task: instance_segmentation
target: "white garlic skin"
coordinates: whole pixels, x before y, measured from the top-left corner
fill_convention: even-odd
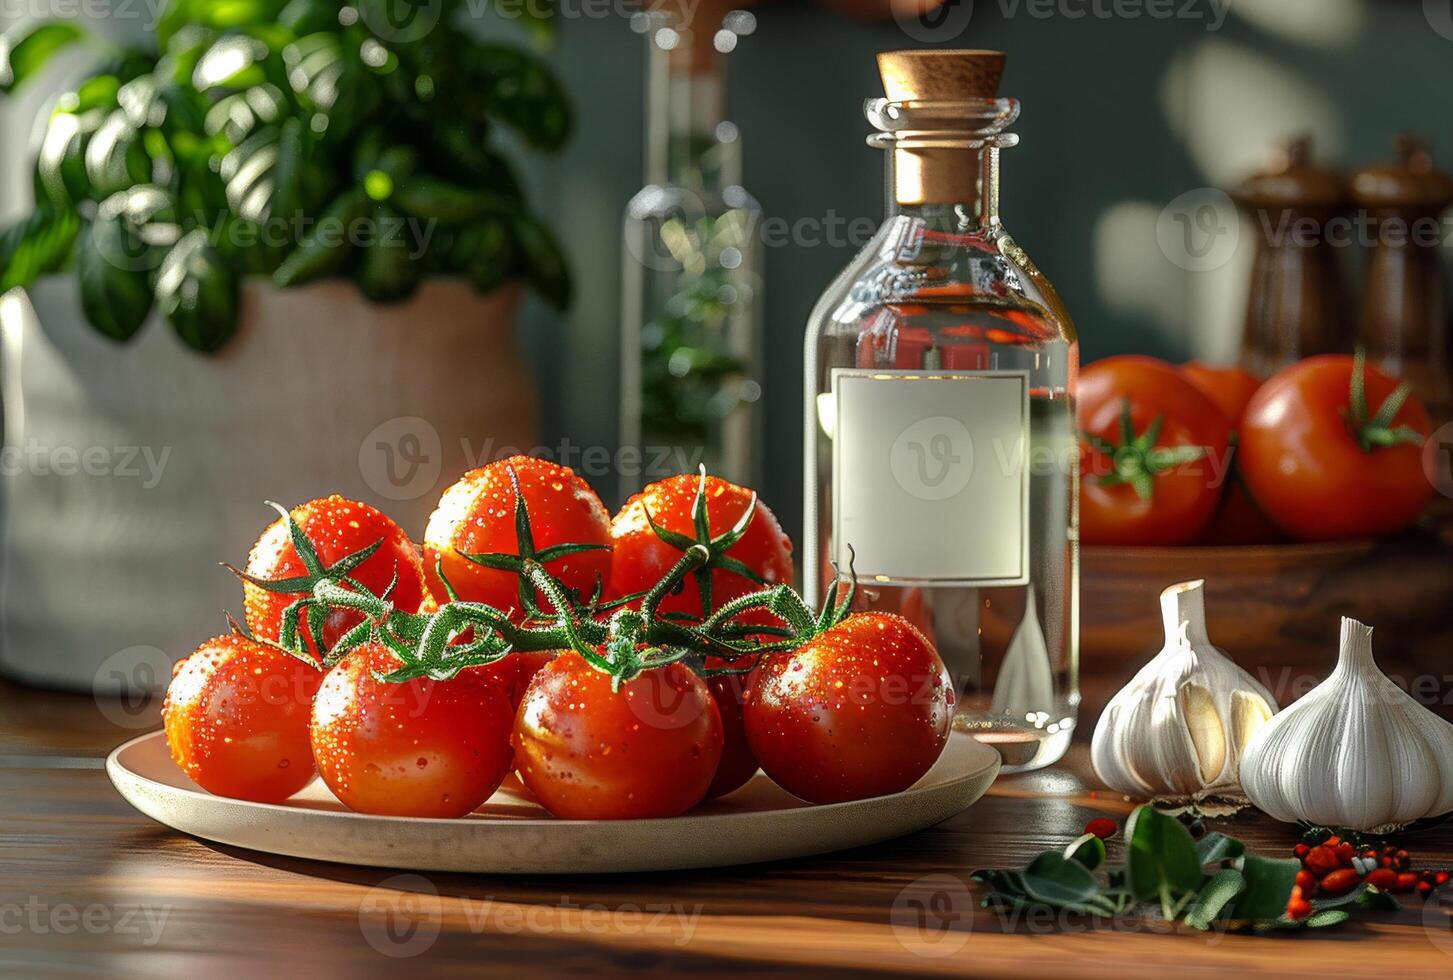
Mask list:
[[[1112,788],[1131,796],[1197,800],[1209,797],[1241,797],[1241,755],[1256,733],[1278,709],[1269,691],[1210,642],[1205,626],[1203,580],[1173,585],[1161,594],[1166,645],[1110,702],[1098,722],[1091,744],[1092,763],[1099,778]]]
[[[1242,782],[1249,798],[1260,810],[1283,822],[1305,821],[1320,826],[1363,831],[1388,829],[1453,810],[1453,726],[1410,697],[1380,671],[1373,658],[1370,626],[1343,617],[1338,665],[1329,678],[1265,725],[1249,747],[1242,764]]]

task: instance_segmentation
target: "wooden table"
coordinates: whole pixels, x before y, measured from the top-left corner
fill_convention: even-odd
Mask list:
[[[693,873],[567,878],[503,878],[405,874],[272,857],[201,842],[168,830],[135,813],[110,787],[101,765],[109,748],[156,725],[155,705],[142,707],[0,685],[0,976],[225,977],[262,974],[334,977],[627,972],[901,974],[1015,977],[1177,977],[1240,975],[1391,978],[1453,976],[1453,923],[1445,910],[1431,911],[1426,928],[1420,903],[1331,930],[1275,938],[1166,931],[1160,923],[1013,920],[982,908],[963,884],[972,868],[1020,865],[1033,853],[1072,840],[1092,815],[1128,813],[1126,800],[1094,789],[1082,743],[1061,765],[1036,774],[1003,778],[980,804],[937,828],[873,848],[769,865]],[[1295,831],[1255,814],[1213,824],[1270,853],[1285,853],[1296,840]],[[1406,840],[1421,867],[1453,867],[1453,831],[1444,827]],[[918,930],[914,907],[927,904],[947,930]]]

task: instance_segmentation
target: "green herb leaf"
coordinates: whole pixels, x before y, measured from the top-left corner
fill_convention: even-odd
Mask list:
[[[1241,857],[1245,852],[1245,845],[1241,841],[1217,832],[1209,832],[1195,842],[1195,847],[1198,860],[1202,867]]]
[[[147,249],[121,216],[98,216],[81,235],[76,256],[82,307],[90,323],[103,334],[117,341],[128,341],[144,323],[153,301],[149,280],[150,262]]]
[[[1092,834],[1085,834],[1068,845],[1064,852],[1064,856],[1081,864],[1088,869],[1093,871],[1103,863],[1106,857],[1106,848],[1103,840]]]
[[[1208,881],[1197,894],[1195,900],[1185,918],[1187,924],[1202,931],[1207,930],[1222,912],[1246,887],[1246,880],[1238,870],[1227,868],[1219,872]]]
[[[1132,813],[1126,825],[1128,882],[1131,891],[1138,900],[1145,901],[1168,896],[1176,898],[1198,891],[1205,879],[1191,834],[1177,820],[1158,811],[1152,805],[1142,805]]]
[[[159,270],[155,288],[158,309],[165,315],[184,342],[196,350],[211,353],[221,348],[237,329],[238,283],[232,269],[209,242],[205,231],[199,229],[188,233],[168,253]]]
[[[1028,895],[1046,904],[1059,905],[1070,903],[1082,905],[1098,897],[1100,888],[1098,881],[1085,865],[1076,860],[1071,860],[1056,852],[1043,852],[1025,868],[1022,876],[1023,886]]]
[[[27,80],[42,71],[57,53],[85,39],[87,34],[73,23],[55,20],[48,20],[14,27],[0,35],[0,92],[8,93]]]
[[[57,211],[45,208],[34,212],[27,218],[11,226],[0,235],[0,294],[18,286],[28,286],[40,276],[61,266],[70,255],[80,227],[80,221],[72,210]]]
[[[1293,859],[1273,859],[1247,854],[1239,859],[1241,873],[1246,881],[1246,886],[1229,915],[1233,920],[1269,920],[1284,916],[1300,863]]]

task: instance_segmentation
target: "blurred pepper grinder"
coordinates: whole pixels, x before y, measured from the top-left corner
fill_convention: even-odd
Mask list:
[[[1248,177],[1231,194],[1248,214],[1259,234],[1252,272],[1241,354],[1241,365],[1262,378],[1308,355],[1347,349],[1351,333],[1345,285],[1337,252],[1325,233],[1330,220],[1346,207],[1347,186],[1341,174],[1310,162],[1311,139],[1302,136],[1281,146],[1267,171]]]
[[[1411,134],[1401,134],[1396,141],[1397,161],[1355,172],[1351,180],[1352,200],[1369,214],[1375,236],[1369,257],[1366,289],[1357,337],[1371,359],[1390,374],[1410,381],[1437,425],[1453,418],[1453,396],[1450,392],[1447,334],[1447,310],[1440,255],[1443,232],[1440,217],[1453,201],[1453,179],[1435,169],[1427,144]]]

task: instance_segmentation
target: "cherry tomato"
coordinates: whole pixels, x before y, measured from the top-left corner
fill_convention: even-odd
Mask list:
[[[921,633],[899,615],[872,612],[854,614],[788,654],[767,654],[751,676],[744,709],[746,734],[752,750],[764,771],[783,789],[811,803],[830,803],[890,794],[907,789],[928,771],[944,749],[949,735],[954,699],[948,673],[939,655]]]
[[[310,730],[313,753],[322,777],[339,800],[356,812],[417,817],[461,817],[473,811],[491,796],[507,774],[511,761],[509,737],[513,716],[507,697],[493,681],[468,669],[445,682],[421,678],[397,684],[382,681],[374,675],[397,669],[399,662],[388,649],[372,644],[356,649],[326,675],[315,699]]]
[[[721,759],[706,795],[708,799],[723,796],[743,786],[760,769],[746,736],[744,717],[744,704],[749,674],[726,674],[709,678],[707,685],[721,717],[723,732],[723,747]],[[720,667],[726,663],[715,658],[707,658],[708,667]],[[749,657],[734,662],[735,666],[746,667],[751,665]]]
[[[1105,359],[1089,366],[1081,374],[1078,398],[1078,421],[1082,434],[1081,541],[1090,545],[1176,545],[1194,542],[1214,515],[1230,461],[1228,426],[1216,404],[1170,365],[1149,357],[1124,356]]]
[[[663,577],[679,560],[683,552],[660,538],[651,528],[646,514],[661,528],[695,539],[692,509],[701,477],[683,473],[652,484],[631,498],[613,520],[610,527],[616,556],[612,566],[610,594],[618,597],[646,591]],[[792,582],[792,543],[769,508],[758,500],[755,514],[743,537],[727,551],[727,556],[740,562],[771,585]],[[730,531],[751,505],[752,491],[709,475],[705,486],[710,536],[715,537]],[[711,575],[713,611],[730,599],[762,589],[763,585],[733,571],[717,567]],[[700,591],[691,577],[684,588],[662,600],[660,612],[680,612],[702,616]]]
[[[1377,416],[1400,385],[1373,365],[1364,366],[1364,407],[1360,413],[1352,398],[1356,359],[1346,355],[1322,355],[1294,364],[1267,381],[1248,406],[1241,433],[1240,468],[1249,488],[1271,519],[1295,537],[1305,540],[1330,540],[1396,533],[1414,524],[1433,492],[1422,466],[1422,445],[1431,429],[1426,410],[1410,395],[1389,420]]]
[[[628,819],[678,816],[704,799],[721,760],[723,739],[721,717],[705,682],[683,664],[677,663],[646,671],[612,691],[612,678],[590,666],[576,651],[562,654],[535,674],[518,713],[512,740],[519,779],[552,814],[563,819]]]
[[[1181,366],[1180,371],[1186,378],[1216,404],[1221,411],[1231,429],[1238,428],[1245,409],[1250,400],[1262,383],[1258,377],[1247,370],[1235,366],[1219,367],[1196,361],[1191,361]]]
[[[173,760],[194,783],[219,796],[262,802],[282,802],[311,781],[315,771],[308,735],[308,720],[312,700],[322,678],[322,672],[280,650],[235,633],[207,641],[179,665],[169,685],[163,708],[165,733]]]
[[[378,542],[383,542],[368,559],[347,575],[378,596],[394,584],[389,597],[396,607],[407,612],[417,612],[425,596],[423,575],[418,549],[394,522],[372,506],[333,494],[292,508],[291,517],[307,537],[325,568]],[[291,541],[285,522],[280,518],[265,529],[249,555],[246,573],[259,579],[276,580],[306,576],[307,570]],[[245,619],[254,636],[274,642],[279,639],[284,610],[303,595],[299,593],[278,593],[244,582]],[[323,647],[329,647],[363,619],[361,613],[342,609],[332,611],[323,630]],[[304,621],[302,633],[310,651],[318,655],[317,645]]]
[[[483,567],[468,560],[464,555],[491,553],[520,554],[515,512],[517,498],[509,471],[513,469],[526,502],[536,552],[564,544],[604,545],[603,549],[561,556],[545,563],[547,570],[566,587],[586,596],[608,581],[611,567],[609,515],[593,489],[570,469],[546,460],[517,456],[472,470],[446,491],[429,521],[424,540],[424,567],[431,593],[442,603],[448,595],[436,572],[436,563],[442,559],[445,575],[463,600],[486,603],[503,611],[519,609],[517,577],[511,572]]]

